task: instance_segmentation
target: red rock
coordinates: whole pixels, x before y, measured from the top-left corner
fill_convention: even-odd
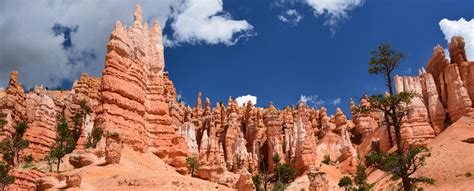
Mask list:
[[[106,134],[106,138],[105,155],[105,159],[107,164],[116,164],[120,162],[122,146],[121,138],[119,133],[115,131],[111,130],[109,130]]]
[[[49,153],[50,147],[52,145],[56,142],[56,124],[57,122],[56,117],[59,113],[57,106],[52,97],[47,95],[44,89],[40,88],[35,88],[32,92],[28,93],[26,102],[27,104],[29,126],[24,136],[25,139],[29,141],[29,146],[24,151],[24,153],[28,153],[32,155],[33,159],[36,161],[43,160],[45,156]]]
[[[15,177],[15,180],[13,184],[7,186],[6,190],[33,190],[36,188],[36,184],[41,178],[45,176],[45,175],[42,171],[35,169],[30,169],[26,170],[21,168],[14,168],[10,171],[10,175]]]
[[[283,122],[280,117],[280,113],[273,105],[271,101],[269,108],[265,111],[264,116],[264,124],[267,129],[266,135],[267,133],[267,139],[263,146],[263,156],[264,156],[263,160],[265,160],[265,164],[269,166],[269,170],[272,170],[274,166],[274,161],[273,163],[272,157],[277,154],[282,158],[284,155],[282,148],[284,142],[283,137],[282,126]]]
[[[449,115],[451,121],[455,121],[464,115],[467,115],[471,110],[472,101],[470,99],[466,89],[463,85],[463,83],[460,77],[459,72],[457,65],[451,64],[447,66],[444,72],[444,77],[446,85],[447,98],[447,111]]]
[[[422,84],[423,88],[426,93],[425,100],[427,104],[429,114],[432,125],[433,128],[436,134],[438,134],[442,131],[444,130],[445,126],[446,112],[441,101],[440,101],[438,93],[436,89],[436,85],[434,80],[432,74],[428,73],[429,74],[423,73],[422,74],[421,78],[423,83]]]
[[[26,96],[24,90],[22,86],[18,80],[18,73],[14,70],[10,75],[10,79],[7,87],[5,91],[5,95],[0,100],[0,108],[2,112],[6,115],[5,119],[7,123],[0,132],[0,140],[3,140],[3,138],[11,136],[14,132],[13,126],[22,121],[26,120]]]
[[[75,168],[79,168],[90,165],[97,161],[97,156],[91,153],[87,153],[83,151],[75,151],[69,155],[69,163]],[[110,150],[109,153],[109,162],[111,162],[110,159]],[[109,147],[110,149],[110,146]]]
[[[239,178],[236,184],[236,188],[240,191],[254,191],[256,188],[252,180],[252,174],[250,174],[246,169],[245,171],[241,173]]]
[[[433,48],[433,52],[432,56],[426,65],[427,67],[427,72],[432,74],[433,77],[438,91],[438,93],[443,104],[444,105],[446,106],[447,102],[447,96],[445,91],[444,82],[444,75],[442,74],[449,63],[447,59],[446,58],[443,47],[442,48],[439,44]]]
[[[467,57],[466,55],[464,38],[460,36],[453,36],[451,39],[451,40],[448,47],[449,53],[450,53],[451,63],[455,63],[460,64],[467,61]]]
[[[408,77],[395,76],[394,80],[395,80],[397,94],[401,92],[412,92],[415,94],[408,105],[408,114],[405,118],[400,130],[402,136],[402,140],[411,145],[414,144],[423,145],[428,143],[426,142],[435,137],[435,132],[432,127],[430,123],[427,107],[423,98],[423,90],[422,85],[420,81],[420,77],[406,76]]]
[[[82,178],[79,174],[75,173],[77,174],[69,174],[65,175],[66,179],[66,187],[69,188],[79,187],[81,186]]]
[[[171,164],[178,165],[186,162],[182,160],[177,162],[176,158],[184,159],[188,154],[186,143],[177,140],[183,138],[178,136],[173,125],[173,119],[170,114],[170,109],[166,101],[171,102],[175,96],[174,88],[165,76],[164,71],[164,58],[161,29],[156,20],[149,29],[146,23],[142,24],[141,9],[138,5],[135,9],[133,26],[125,27],[118,21],[109,40],[107,52],[105,68],[103,72],[101,95],[102,101],[97,110],[99,120],[103,121],[104,130],[115,129],[120,135],[123,142],[138,151],[151,151]],[[172,151],[172,147],[180,149]]]

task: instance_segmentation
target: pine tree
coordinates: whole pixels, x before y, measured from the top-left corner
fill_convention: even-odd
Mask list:
[[[23,139],[24,134],[28,128],[28,124],[26,122],[22,121],[13,127],[15,130],[15,132],[11,138],[9,137],[4,138],[0,143],[0,152],[3,153],[2,159],[3,158],[8,164],[9,165],[14,166],[14,165],[19,163],[20,161],[20,151],[28,147],[29,143],[28,141]]]
[[[62,158],[67,154],[71,152],[75,149],[76,143],[74,140],[74,138],[71,133],[71,130],[69,129],[67,121],[63,114],[61,114],[57,116],[57,120],[58,122],[56,128],[56,134],[57,132],[56,140],[56,144],[51,148],[49,157],[54,158],[56,159],[57,163],[57,172],[59,172],[60,163],[62,162]]]
[[[8,174],[11,168],[11,166],[4,163],[0,161],[0,185],[1,191],[4,191],[7,185],[12,184],[14,182],[15,178],[12,176]]]
[[[406,191],[413,189],[415,184],[420,182],[424,182],[430,184],[435,180],[423,177],[415,178],[411,177],[415,171],[424,164],[424,159],[429,156],[429,150],[425,147],[409,147],[407,152],[403,146],[400,129],[409,110],[408,105],[415,94],[408,92],[402,92],[394,94],[392,76],[395,69],[399,67],[402,61],[406,58],[406,54],[392,49],[390,45],[386,44],[382,44],[377,49],[371,52],[371,57],[369,63],[369,74],[380,75],[384,77],[388,91],[387,96],[382,94],[371,96],[369,100],[370,108],[357,108],[356,111],[361,113],[373,111],[382,112],[384,115],[384,123],[387,127],[389,141],[392,142],[391,131],[393,127],[395,134],[395,138],[397,149],[396,154],[391,154],[380,152],[373,152],[366,156],[366,161],[368,166],[373,166],[385,171],[392,173],[393,177],[398,177],[402,179],[403,189]]]

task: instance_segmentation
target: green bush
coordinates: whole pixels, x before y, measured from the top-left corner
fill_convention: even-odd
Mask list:
[[[103,130],[100,124],[100,123],[96,125],[95,126],[92,130],[92,132],[88,134],[86,144],[86,148],[94,148],[98,145],[97,144],[101,139],[103,134]]]
[[[197,159],[193,156],[194,157],[188,157],[186,160],[186,164],[187,164],[189,169],[191,172],[191,176],[195,177],[195,172],[196,172],[200,165]]]
[[[261,187],[262,181],[260,175],[256,174],[258,175],[254,175],[252,178],[252,181],[255,186],[257,191],[261,190],[260,185]]]
[[[5,187],[8,185],[13,183],[15,179],[13,176],[11,176],[8,174],[11,168],[10,166],[0,161],[0,188],[2,188],[2,190],[5,190]]]
[[[2,153],[3,160],[7,162],[8,164],[9,165],[14,166],[14,165],[19,163],[20,161],[20,151],[28,147],[29,143],[28,141],[23,139],[24,134],[28,128],[28,124],[26,122],[22,121],[13,127],[15,131],[14,130],[15,133],[11,138],[9,137],[4,138],[0,144],[0,153]]]
[[[275,169],[274,176],[276,176],[276,181],[284,183],[289,183],[294,180],[294,179],[296,176],[296,172],[290,165],[285,163],[286,164],[278,164]]]
[[[272,191],[284,191],[287,187],[289,185],[281,182],[278,182],[276,183],[275,183],[272,189]]]
[[[353,183],[350,177],[346,176],[342,177],[344,178],[341,178],[338,184],[338,186],[345,189],[345,191],[349,191],[351,188],[353,184]]]
[[[325,155],[324,158],[325,159],[321,162],[327,165],[331,165],[332,163],[330,156],[331,155]]]

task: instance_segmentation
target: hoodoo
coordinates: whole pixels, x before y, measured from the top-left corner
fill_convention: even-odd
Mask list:
[[[161,188],[190,190],[197,186],[201,189],[226,189],[255,190],[252,177],[261,171],[272,172],[285,163],[295,170],[297,178],[288,188],[303,188],[336,190],[339,179],[345,174],[354,174],[358,163],[371,151],[377,150],[386,151],[394,150],[395,144],[388,139],[395,136],[382,121],[386,118],[381,112],[373,111],[362,113],[355,112],[357,104],[351,100],[352,120],[337,107],[335,115],[328,115],[326,108],[313,108],[301,102],[294,106],[277,109],[272,103],[267,107],[256,107],[251,101],[242,106],[230,97],[226,105],[221,102],[212,107],[210,98],[205,98],[203,109],[200,91],[194,108],[178,101],[173,81],[165,70],[165,63],[162,30],[157,20],[150,26],[142,20],[141,6],[136,6],[132,26],[125,26],[117,20],[108,42],[104,68],[101,79],[83,74],[74,84],[72,90],[51,90],[38,86],[26,93],[19,81],[17,72],[12,72],[7,89],[0,92],[0,110],[4,115],[6,123],[0,130],[0,139],[16,135],[13,126],[23,121],[29,125],[24,137],[30,144],[19,154],[23,157],[31,155],[37,167],[29,169],[14,168],[11,173],[17,179],[7,189],[57,189],[78,187],[84,190],[120,189],[154,189]],[[467,60],[463,37],[453,37],[449,45],[450,63],[445,57],[443,48],[437,44],[425,68],[420,69],[418,76],[395,76],[396,92],[413,92],[415,96],[408,105],[409,110],[401,129],[401,135],[405,145],[427,145],[452,124],[471,114],[474,99],[474,63]],[[57,143],[57,115],[64,115],[71,130],[78,130],[79,136],[74,144],[75,148],[59,165],[60,173],[49,172],[48,165],[51,147]],[[90,146],[98,129],[102,130],[101,139]],[[370,106],[369,98],[365,95],[360,101],[360,106]],[[190,159],[195,159],[198,164],[195,170],[189,167]],[[193,170],[193,175],[201,180],[187,176]]]

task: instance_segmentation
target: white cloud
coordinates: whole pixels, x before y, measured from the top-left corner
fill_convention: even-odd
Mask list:
[[[335,105],[339,105],[341,102],[341,98],[336,98],[331,102]]]
[[[295,26],[297,25],[302,21],[303,17],[296,9],[288,9],[287,11],[280,15],[278,15],[278,19],[283,22],[288,23],[293,26]]]
[[[75,80],[84,72],[100,77],[103,69],[107,42],[116,20],[120,20],[126,25],[130,25],[133,20],[133,11],[136,3],[141,5],[144,20],[150,23],[156,18],[160,21],[162,28],[172,28],[167,31],[180,36],[166,40],[171,43],[175,42],[184,43],[198,41],[210,44],[222,43],[230,45],[236,42],[243,34],[236,36],[234,35],[253,28],[247,21],[235,21],[222,9],[222,0],[140,0],[136,1],[118,0],[84,1],[5,1],[0,1],[0,86],[4,86],[8,83],[9,71],[18,70],[20,81],[30,88],[36,84],[42,84],[51,87],[60,85],[64,79]],[[51,28],[56,24],[72,27],[77,26],[77,31],[70,36],[75,51],[65,51],[61,46],[64,40],[63,35],[55,36]],[[81,56],[81,51],[93,51],[95,59],[83,59],[79,64],[68,64],[71,56]],[[172,26],[166,26],[167,21],[171,20]]]
[[[453,36],[461,36],[464,38],[465,44],[466,53],[468,58],[468,60],[474,60],[474,19],[469,20],[471,21],[467,21],[463,18],[458,19],[460,20],[449,20],[445,18],[446,19],[442,19],[439,23],[440,28],[442,31],[444,35],[449,44],[449,42]]]
[[[249,94],[247,95],[241,96],[236,98],[235,100],[237,101],[239,106],[243,106],[247,104],[249,100],[250,101],[252,102],[252,104],[256,105],[257,103],[257,97]]]
[[[364,4],[365,0],[274,0],[271,6],[280,7],[294,7],[294,4],[298,3],[303,4],[310,6],[313,11],[315,16],[322,16],[328,19],[325,23],[325,25],[329,26],[331,32],[334,34],[339,23],[350,18],[349,12],[358,7]],[[283,17],[280,14],[279,19],[284,22],[291,21],[287,17]]]
[[[308,96],[302,95],[301,94],[299,102],[300,101],[308,105],[313,105],[317,107],[318,106],[322,105],[326,103],[327,102],[323,100],[318,97],[318,95],[316,95]]]
[[[186,98],[182,95],[182,92],[178,92],[180,93],[177,93],[176,98],[178,102],[181,101],[185,106],[186,104],[187,103],[183,100]]]
[[[324,23],[329,26],[331,31],[334,33],[338,25],[338,23],[349,18],[348,13],[355,8],[363,5],[364,0],[305,0],[306,3],[314,9],[315,15],[319,16],[321,15],[326,16],[330,19]]]
[[[171,39],[172,44],[167,45],[178,45],[181,43],[198,43],[203,42],[209,44],[215,44],[222,43],[228,45],[234,45],[240,38],[247,37],[254,35],[252,32],[253,26],[244,20],[233,20],[229,14],[223,10],[223,4],[222,0],[187,0],[180,6],[174,16],[173,22],[171,23],[171,27],[174,31],[171,37],[166,37]]]

